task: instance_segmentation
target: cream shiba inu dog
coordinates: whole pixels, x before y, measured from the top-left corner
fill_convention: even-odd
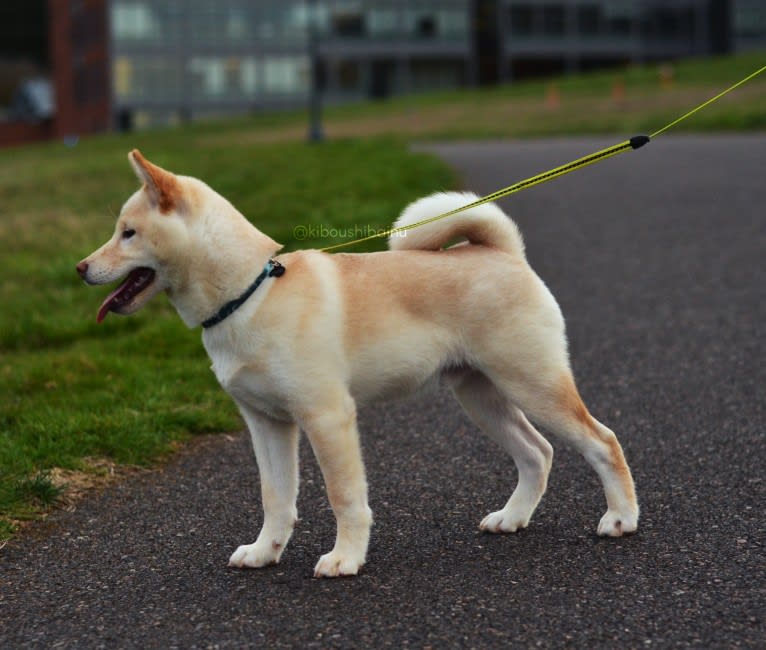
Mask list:
[[[332,255],[309,249],[276,256],[281,246],[248,222],[230,203],[198,179],[171,174],[148,161],[135,149],[128,158],[143,187],[125,202],[112,239],[77,265],[77,271],[88,284],[105,284],[127,277],[98,309],[99,322],[110,312],[132,314],[160,292],[165,292],[188,327],[204,326],[202,338],[218,380],[238,405],[250,431],[261,480],[264,521],[256,542],[237,548],[228,562],[234,567],[261,567],[279,562],[297,521],[299,429],[304,431],[319,462],[338,527],[334,548],[317,561],[315,576],[355,575],[365,561],[372,519],[356,421],[357,407],[372,400],[406,395],[435,380],[444,380],[472,420],[513,458],[518,470],[518,485],[503,508],[484,517],[479,526],[489,533],[513,532],[526,527],[546,488],[553,450],[531,421],[558,435],[582,453],[602,481],[608,508],[598,524],[598,535],[621,536],[637,529],[638,508],[631,474],[615,434],[591,415],[578,394],[569,365],[563,317],[553,296],[527,262],[518,228],[496,205],[486,204],[390,238],[390,252]],[[471,194],[447,193],[424,198],[407,207],[395,225],[408,225],[476,200]]]

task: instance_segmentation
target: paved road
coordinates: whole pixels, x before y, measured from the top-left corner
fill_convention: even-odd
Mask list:
[[[665,137],[640,150],[517,195],[507,205],[524,231],[530,260],[557,295],[568,319],[573,365],[590,410],[617,431],[634,472],[643,512],[637,536],[602,541],[593,534],[605,503],[594,476],[577,456],[557,443],[549,491],[527,531],[511,536],[488,536],[476,530],[482,515],[504,503],[514,483],[512,464],[479,435],[446,395],[363,411],[360,420],[376,518],[367,567],[358,578],[322,582],[311,578],[313,563],[333,542],[333,525],[316,466],[304,443],[299,527],[281,565],[261,572],[226,569],[228,554],[240,543],[253,541],[259,517],[254,466],[245,437],[203,439],[166,468],[112,488],[70,513],[57,514],[54,526],[9,546],[0,555],[0,647],[470,647],[613,647],[764,647],[764,554],[766,323],[766,137]],[[484,193],[616,141],[586,140],[430,146],[463,173],[465,186]]]

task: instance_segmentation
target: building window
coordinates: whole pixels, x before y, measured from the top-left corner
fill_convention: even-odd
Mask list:
[[[766,47],[766,3],[762,0],[734,0],[733,13],[733,27],[735,42],[738,47]]]
[[[146,100],[154,102],[168,101],[175,102],[180,98],[181,78],[180,72],[174,60],[158,56],[140,57],[118,57],[115,61],[113,79],[113,87],[116,97],[127,102],[138,100]]]
[[[297,94],[308,91],[309,67],[308,59],[304,56],[283,56],[279,57],[268,57],[264,59],[262,64],[263,74],[263,91],[270,94]]]
[[[527,37],[532,35],[535,30],[535,19],[533,7],[528,5],[513,5],[510,10],[511,30],[512,34],[516,36]]]
[[[401,27],[400,12],[390,8],[372,8],[368,15],[369,31],[371,36],[386,38],[396,38],[399,34]]]
[[[247,96],[254,96],[258,91],[258,82],[256,61],[251,58],[246,58],[241,61],[240,66],[240,80],[242,93]]]
[[[226,100],[247,98],[252,99],[262,92],[264,84],[257,59],[250,57],[196,57],[190,60],[187,68],[190,79],[190,88],[193,95],[191,99],[214,100]]]
[[[469,30],[468,12],[466,8],[461,9],[447,9],[439,11],[439,23],[441,36],[452,39],[455,38],[467,38]]]
[[[233,41],[240,41],[248,39],[250,35],[250,31],[248,22],[246,15],[242,11],[235,8],[226,16],[226,26],[225,30],[227,38]]]
[[[283,44],[288,42],[292,43],[305,41],[307,33],[310,13],[304,0],[296,0],[288,3],[275,1],[253,0],[248,0],[248,6],[252,8],[252,13],[249,19],[252,24],[254,34],[260,40],[270,40]],[[320,5],[316,8],[320,24],[325,20],[325,9]]]
[[[397,2],[366,3],[338,1],[330,4],[325,13],[320,19],[332,35],[342,38],[357,38],[368,37],[394,39],[398,40],[403,38],[420,39],[444,39],[467,38],[469,27],[469,3],[450,1],[401,0]]]
[[[422,15],[417,19],[415,32],[417,37],[424,38],[432,38],[436,36],[437,28],[437,23],[435,15]]]
[[[599,34],[601,27],[601,13],[599,7],[595,5],[585,5],[577,8],[577,22],[578,32],[583,35],[593,36]]]
[[[115,59],[113,67],[113,86],[116,97],[121,98],[129,97],[133,84],[133,68],[132,61],[127,57],[122,56]]]
[[[543,7],[543,32],[549,36],[563,36],[565,31],[565,22],[564,7],[560,5],[547,5]]]
[[[112,8],[111,17],[111,28],[114,39],[118,41],[149,41],[159,39],[161,31],[159,22],[153,14],[151,9],[145,2],[116,2]]]
[[[358,10],[338,10],[331,15],[332,31],[335,35],[342,37],[363,37],[366,33],[365,18],[363,13]]]
[[[194,57],[189,62],[189,68],[192,78],[192,88],[206,98],[217,98],[225,95],[227,78],[226,73],[226,60],[218,57]]]
[[[438,22],[436,9],[423,7],[419,8],[418,7],[412,8],[408,7],[404,13],[404,18],[405,30],[408,35],[418,39],[426,39],[433,38],[437,35],[438,27]]]
[[[649,12],[644,27],[644,33],[651,39],[669,42],[676,41],[680,44],[689,42],[693,36],[694,26],[694,11],[689,7],[666,8],[658,7],[653,11]]]

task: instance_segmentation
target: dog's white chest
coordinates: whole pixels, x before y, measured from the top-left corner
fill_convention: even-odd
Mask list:
[[[291,420],[287,407],[285,397],[265,368],[256,361],[244,362],[242,356],[235,350],[227,346],[218,346],[206,340],[205,345],[212,362],[211,368],[222,387],[240,406],[259,411],[280,420]]]

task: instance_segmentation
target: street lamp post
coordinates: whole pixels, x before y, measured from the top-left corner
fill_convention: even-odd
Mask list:
[[[308,12],[308,53],[310,65],[309,106],[309,122],[308,141],[313,142],[320,142],[324,138],[321,120],[321,99],[320,90],[319,34],[319,18],[317,0],[306,0]]]

